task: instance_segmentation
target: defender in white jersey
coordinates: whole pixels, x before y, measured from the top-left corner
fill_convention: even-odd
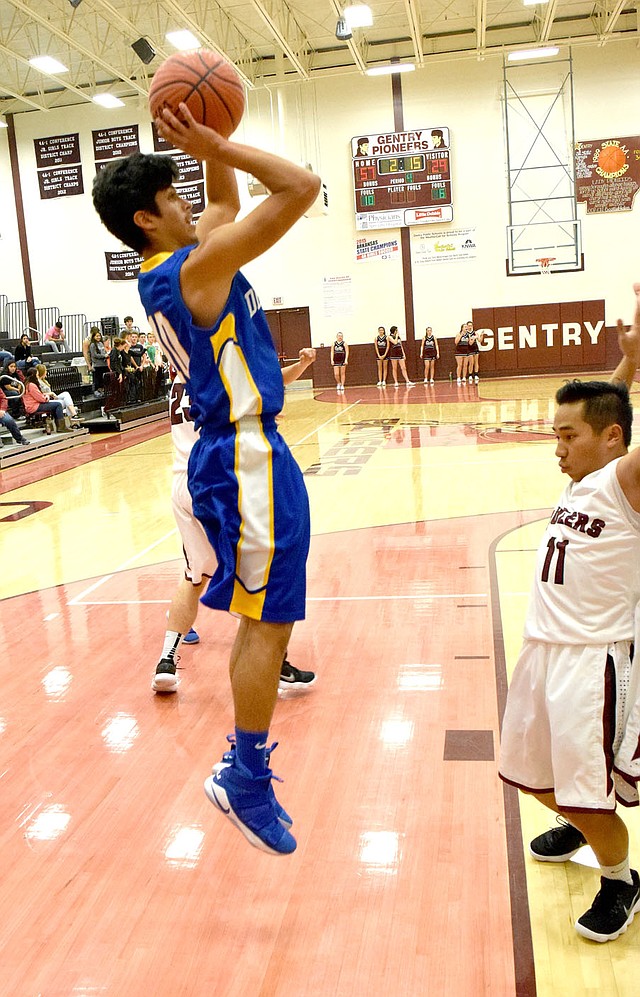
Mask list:
[[[197,617],[199,600],[209,580],[213,577],[217,564],[215,554],[202,525],[194,514],[192,498],[188,486],[188,464],[191,453],[199,435],[192,418],[190,399],[183,379],[177,372],[173,378],[169,399],[169,414],[174,455],[172,493],[172,508],[182,542],[185,562],[184,577],[179,584],[167,615],[168,623],[161,654],[152,681],[152,689],[159,693],[176,693],[179,684],[176,652],[181,643],[199,643],[199,636],[193,628]],[[297,668],[287,661],[286,651],[280,673],[279,688],[283,691],[298,691],[310,688],[316,681],[315,673]],[[284,385],[290,384],[299,377],[316,358],[316,349],[305,348],[300,351],[299,361],[283,369],[282,374]]]
[[[575,922],[580,935],[600,943],[619,937],[640,909],[640,876],[630,868],[628,831],[615,809],[616,801],[637,806],[640,771],[640,660],[634,661],[635,623],[640,596],[640,449],[628,454],[633,416],[628,390],[640,361],[640,284],[635,286],[637,315],[629,333],[618,323],[623,358],[610,381],[569,381],[556,393],[557,410],[554,423],[560,469],[572,479],[552,514],[538,551],[535,577],[525,626],[523,647],[510,684],[502,730],[500,778],[533,795],[551,810],[563,815],[558,826],[531,841],[530,854],[539,861],[566,861],[584,844],[590,844],[600,864],[601,887],[590,909]]]

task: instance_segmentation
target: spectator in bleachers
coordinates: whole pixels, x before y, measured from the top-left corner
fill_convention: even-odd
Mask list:
[[[49,328],[45,334],[45,343],[49,344],[54,352],[65,352],[65,335],[62,322],[59,320],[50,328]]]
[[[161,350],[154,332],[150,331],[147,336],[147,340],[146,351],[153,366],[157,367],[162,365],[162,357]]]
[[[97,327],[93,327],[90,338],[89,351],[93,379],[94,393],[101,396],[103,393],[102,383],[105,375],[108,371],[107,353],[103,341],[102,333]]]
[[[18,425],[13,417],[8,410],[8,398],[0,387],[0,425],[6,427],[17,444],[25,445],[29,445],[30,440],[23,436]],[[0,439],[0,446],[3,446],[2,442]]]
[[[23,413],[22,397],[25,389],[24,376],[17,366],[15,359],[11,358],[5,362],[0,375],[0,387],[8,399],[9,409],[14,418],[20,417]]]
[[[90,355],[90,347],[91,337],[94,333],[100,331],[97,326],[92,326],[88,334],[83,341],[82,346],[82,351],[88,371],[92,373],[92,365]]]
[[[134,325],[134,320],[132,316],[129,315],[124,317],[123,322],[124,323],[121,329],[121,338],[125,338],[131,333],[137,331],[137,329]]]
[[[13,355],[10,351],[4,350],[0,348],[0,367],[4,366],[5,362],[10,359],[13,359]]]
[[[78,412],[70,393],[66,391],[55,393],[46,378],[47,370],[45,364],[37,364],[36,371],[39,385],[42,392],[49,401],[54,400],[60,401],[63,407],[64,415],[69,417],[73,421],[78,422]]]
[[[38,357],[32,356],[30,339],[28,334],[24,333],[20,339],[20,343],[16,347],[14,357],[19,369],[27,370],[33,367],[40,362]]]
[[[43,412],[51,414],[56,422],[57,432],[71,432],[65,421],[63,407],[60,401],[47,399],[40,388],[36,369],[32,369],[26,374],[23,402],[26,413],[30,415]]]
[[[136,369],[141,369],[143,365],[143,358],[147,348],[140,342],[138,333],[134,331],[128,334],[126,338],[129,342],[129,356],[135,363]]]

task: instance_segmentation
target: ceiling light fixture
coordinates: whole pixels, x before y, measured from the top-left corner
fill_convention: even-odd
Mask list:
[[[166,33],[165,38],[176,48],[182,51],[186,51],[200,48],[201,46],[197,38],[193,35],[191,31],[185,29]]]
[[[547,47],[534,49],[513,51],[509,53],[507,57],[508,61],[518,61],[532,59],[551,57],[558,55],[559,51],[558,47],[551,46]]]
[[[350,5],[344,8],[343,12],[343,16],[347,23],[350,29],[371,26],[373,23],[373,17],[371,9],[365,4],[359,4]]]
[[[59,74],[69,72],[68,68],[63,64],[54,58],[49,56],[40,56],[29,59],[29,63],[35,68],[46,74]]]
[[[69,0],[71,7],[75,9],[76,8],[81,4],[82,0]]]
[[[95,103],[107,108],[112,108],[125,106],[124,102],[110,93],[96,94],[92,99]]]
[[[366,75],[371,76],[397,74],[397,73],[410,72],[415,70],[415,63],[394,63],[380,66],[375,66],[366,70]]]

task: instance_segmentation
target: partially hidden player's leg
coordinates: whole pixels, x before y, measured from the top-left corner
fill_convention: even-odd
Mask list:
[[[179,584],[171,603],[161,655],[152,682],[152,690],[161,693],[171,693],[176,691],[179,683],[176,673],[177,662],[175,656],[182,638],[189,633],[197,617],[199,599],[210,579],[204,577],[200,583],[196,584],[184,577]]]
[[[214,766],[213,774],[205,782],[205,791],[208,797],[243,833],[253,845],[272,854],[288,854],[296,849],[296,841],[288,829],[292,821],[278,804],[272,789],[269,761],[272,748],[268,744],[268,733],[276,701],[281,668],[293,623],[271,623],[242,617],[231,656],[230,671],[235,717],[235,749],[226,756],[223,764]]]
[[[577,933],[593,941],[604,942],[615,939],[625,932],[640,907],[640,878],[635,870],[629,868],[629,835],[625,824],[616,812],[602,813],[582,812],[571,812],[569,821],[560,821],[559,826],[533,840],[530,847],[531,854],[540,861],[566,861],[584,844],[590,845],[599,863],[601,876],[601,887],[591,907],[575,923]],[[533,795],[548,808],[561,814],[553,793]]]

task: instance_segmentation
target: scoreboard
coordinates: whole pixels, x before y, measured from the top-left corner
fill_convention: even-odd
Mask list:
[[[445,127],[429,127],[406,132],[400,132],[354,137],[351,142],[356,221],[356,229],[361,230],[392,228],[453,221],[450,158],[449,129]]]

